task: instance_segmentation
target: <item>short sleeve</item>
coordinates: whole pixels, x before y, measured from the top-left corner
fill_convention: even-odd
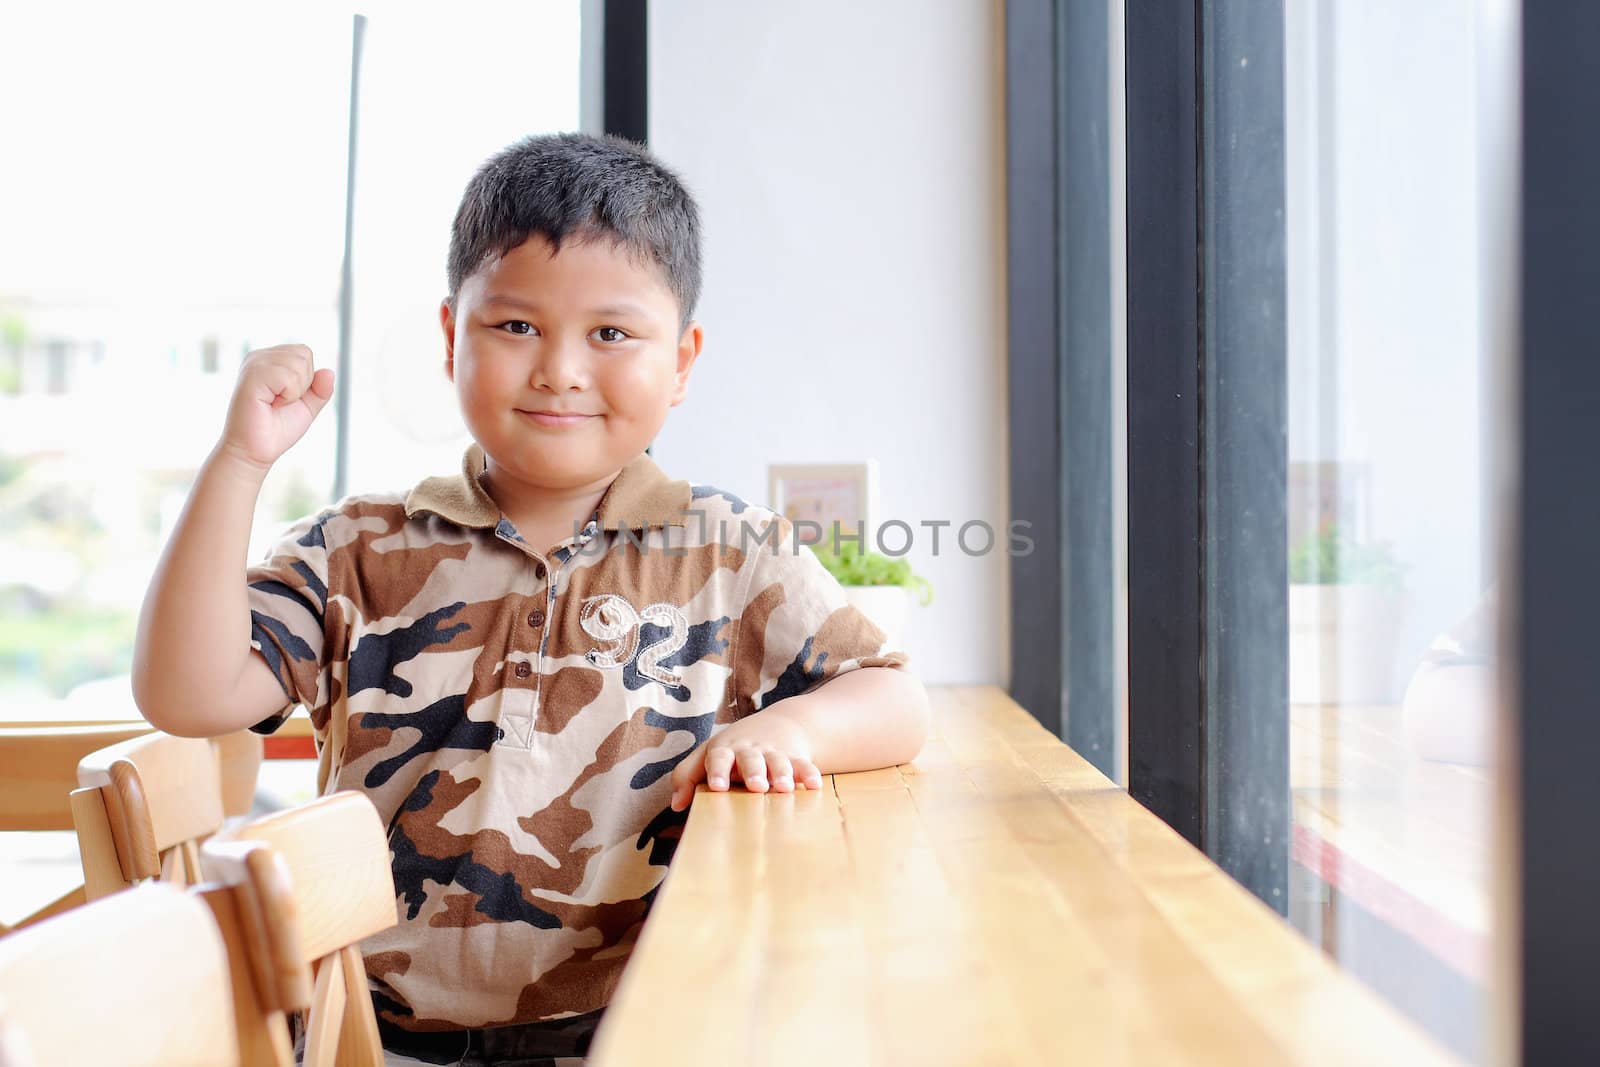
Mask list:
[[[261,655],[284,689],[286,704],[278,713],[250,728],[258,733],[272,733],[287,719],[295,706],[317,707],[323,664],[328,569],[324,525],[329,513],[303,519],[291,526],[267,552],[263,561],[246,569],[247,599],[251,617],[251,646]]]
[[[884,632],[846,599],[843,589],[807,546],[796,544],[792,522],[774,514],[766,527],[758,529],[743,548],[745,556],[741,569],[746,571],[733,647],[729,700],[739,717],[758,711],[780,700],[806,692],[837,675],[863,667],[905,667],[911,659],[904,649],[890,645]]]

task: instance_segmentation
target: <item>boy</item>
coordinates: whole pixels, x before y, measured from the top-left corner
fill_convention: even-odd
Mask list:
[[[364,790],[388,825],[400,923],[362,946],[385,1043],[398,1062],[481,1062],[583,1053],[664,875],[697,783],[762,792],[820,788],[822,774],[894,765],[914,758],[926,737],[926,694],[880,631],[854,609],[782,517],[712,488],[669,479],[643,451],[685,392],[704,332],[692,316],[700,288],[699,213],[681,182],[640,147],[619,139],[569,135],[527,138],[486,162],[469,183],[452,227],[447,296],[440,307],[446,365],[473,440],[459,475],[425,479],[406,495],[357,495],[294,525],[260,565],[244,568],[252,511],[263,477],[333,395],[333,375],[296,344],[254,352],[245,360],[220,441],[206,461],[156,572],[140,619],[133,682],[138,705],[157,728],[184,736],[277,728],[297,703],[310,708],[319,750],[318,791]]]

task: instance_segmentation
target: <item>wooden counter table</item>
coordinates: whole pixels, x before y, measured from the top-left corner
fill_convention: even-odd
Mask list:
[[[934,732],[918,760],[896,769],[830,776],[823,791],[763,795],[698,791],[670,872],[587,1060],[591,1067],[757,1062],[763,1064],[1175,1064],[1441,1064],[1457,1062],[1428,1036],[1350,978],[1215,865],[1053,736],[995,687],[934,689]]]

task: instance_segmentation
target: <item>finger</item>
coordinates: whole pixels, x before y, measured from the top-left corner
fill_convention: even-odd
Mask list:
[[[315,372],[308,390],[300,397],[313,419],[321,411],[333,394],[335,373],[332,369],[325,368]]]
[[[302,384],[302,394],[310,392],[315,380],[317,370],[310,349],[300,345],[296,354],[296,365]]]
[[[794,790],[791,762],[786,754],[778,750],[769,750],[766,755],[768,778],[774,791],[783,792],[790,792]]]
[[[670,778],[673,784],[671,806],[674,811],[685,809],[692,802],[696,783],[705,777],[706,745],[700,744],[677,765]]]
[[[275,362],[269,362],[261,368],[257,379],[262,390],[261,397],[275,407],[280,407],[298,400],[303,392],[303,385],[299,372],[293,367]]]
[[[308,346],[301,344],[285,344],[266,349],[272,359],[297,364],[311,365],[314,359],[312,351]]]
[[[725,745],[718,744],[712,746],[706,756],[705,768],[708,787],[714,790],[725,790],[729,789],[730,773],[734,758],[732,750]]]
[[[302,392],[310,387],[315,369],[310,349],[300,345],[291,345],[274,350],[269,362],[274,365],[283,367],[291,372],[300,385]]]
[[[736,754],[737,764],[746,789],[754,792],[765,793],[768,788],[766,761],[761,751],[753,748],[742,748]]]
[[[817,767],[810,759],[802,757],[795,757],[792,761],[793,773],[797,784],[803,785],[809,789],[822,789],[822,777]]]

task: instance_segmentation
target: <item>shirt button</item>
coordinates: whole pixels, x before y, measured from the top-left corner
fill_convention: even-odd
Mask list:
[[[542,625],[545,620],[545,616],[543,612],[539,610],[534,610],[528,615],[527,620],[530,627],[536,628]]]
[[[546,566],[542,563],[536,563],[534,569],[534,574],[537,579],[544,579],[546,572]]]
[[[515,676],[519,678],[526,678],[530,676],[532,672],[531,665],[525,662],[520,662],[516,664],[514,671]]]

